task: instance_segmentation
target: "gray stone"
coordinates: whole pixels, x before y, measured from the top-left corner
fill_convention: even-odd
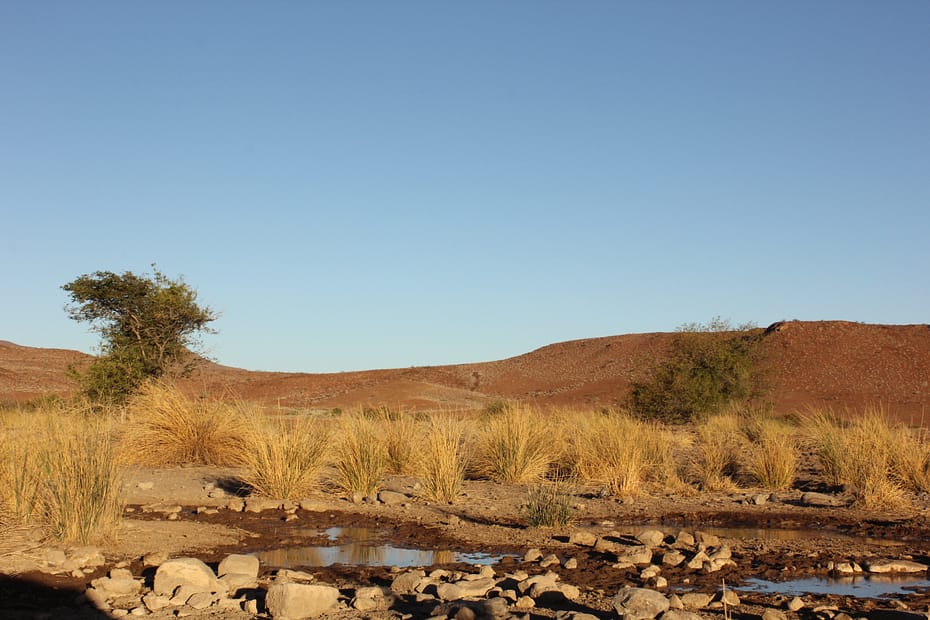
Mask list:
[[[142,586],[142,582],[134,579],[130,571],[126,569],[112,569],[108,577],[102,577],[94,580],[90,583],[96,590],[100,592],[107,598],[113,598],[117,596],[132,595],[136,594],[141,591]]]
[[[577,531],[570,534],[569,542],[576,545],[589,547],[593,547],[597,541],[597,536],[590,532],[584,531]]]
[[[818,507],[846,507],[849,503],[849,499],[839,497],[832,495],[815,492],[804,492],[801,497],[801,503],[804,505]]]
[[[425,576],[425,572],[421,570],[415,570],[402,573],[394,578],[390,587],[392,592],[403,595],[408,594],[414,594],[417,586]]]
[[[641,544],[647,547],[656,547],[662,544],[665,537],[664,533],[656,529],[647,529],[638,533],[635,537]]]
[[[142,598],[142,602],[149,611],[154,612],[158,611],[167,607],[170,605],[170,598],[166,596],[153,593],[155,592],[150,592]]]
[[[179,558],[166,561],[159,566],[155,574],[153,591],[158,594],[171,596],[178,587],[187,586],[198,592],[212,592],[225,591],[225,586],[219,582],[212,570],[200,560],[195,558]]]
[[[257,588],[257,579],[254,575],[242,573],[227,573],[218,579],[225,586],[225,590],[230,596],[234,596],[241,590],[247,590]]]
[[[677,566],[684,562],[686,558],[684,554],[677,550],[667,550],[662,557],[662,564],[668,566]]]
[[[618,564],[623,564],[642,565],[651,563],[653,554],[651,548],[644,546],[635,546],[626,548],[621,552],[616,554],[616,559]]]
[[[221,577],[224,575],[231,573],[250,575],[257,578],[259,573],[260,563],[258,558],[254,555],[240,554],[231,554],[221,561],[217,570],[217,575]]]
[[[560,561],[555,554],[549,554],[540,560],[539,564],[541,568],[547,568],[551,566],[555,566],[560,565]]]
[[[533,548],[528,550],[524,556],[524,562],[535,562],[540,560],[543,556],[542,552],[537,548]]]
[[[481,617],[491,619],[507,618],[509,614],[509,606],[506,599],[499,597],[488,599],[482,603],[480,607]]]
[[[378,500],[385,505],[399,505],[408,502],[410,498],[406,495],[399,492],[387,490],[383,490],[378,493]]]
[[[312,584],[285,583],[271,585],[266,594],[265,605],[272,618],[280,620],[297,620],[319,616],[335,608],[338,602],[339,590],[331,586]]]
[[[769,608],[764,610],[761,616],[761,620],[787,620],[787,617],[785,613],[779,610],[773,608]]]
[[[928,566],[924,564],[908,560],[876,560],[868,563],[867,568],[868,572],[881,574],[888,573],[918,573],[927,571]]]
[[[799,597],[795,596],[790,600],[786,603],[786,607],[789,611],[793,612],[797,612],[805,607],[804,601]]]
[[[257,513],[270,510],[275,510],[280,508],[282,504],[282,500],[277,500],[265,498],[254,497],[250,497],[245,500],[245,512]]]
[[[623,589],[613,598],[612,603],[617,614],[624,620],[652,620],[669,609],[669,601],[665,596],[656,591],[642,588],[632,588],[628,587]]]
[[[463,580],[453,583],[442,583],[437,588],[437,595],[440,600],[447,601],[453,601],[468,598],[478,598],[483,597],[496,585],[493,579],[488,578],[473,580]]]
[[[218,601],[218,597],[211,593],[207,592],[198,592],[191,595],[188,599],[186,604],[190,607],[197,610],[202,610],[211,607],[214,603]]]
[[[357,588],[351,604],[354,609],[365,612],[379,610],[385,610],[390,607],[394,599],[389,589],[385,590],[386,589],[376,586]]]
[[[704,545],[708,547],[715,547],[720,545],[720,541],[718,536],[702,531],[695,531],[695,540],[699,543]]]
[[[660,620],[702,620],[702,616],[694,612],[686,611],[685,610],[669,609],[662,614]]]
[[[168,553],[164,551],[158,551],[143,555],[143,565],[147,567],[157,567],[171,558]]]
[[[688,592],[680,595],[679,597],[684,609],[702,609],[708,606],[712,600],[712,596],[708,594],[697,592]]]
[[[681,530],[676,536],[675,545],[683,547],[693,547],[695,544],[695,538],[689,531]]]

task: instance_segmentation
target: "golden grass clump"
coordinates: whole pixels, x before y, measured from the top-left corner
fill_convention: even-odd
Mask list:
[[[388,466],[388,455],[383,436],[381,423],[361,415],[351,415],[340,420],[337,429],[338,436],[335,443],[335,458],[336,480],[338,486],[347,492],[369,495],[377,491]]]
[[[274,418],[262,419],[256,413],[247,428],[243,465],[248,469],[242,480],[257,495],[278,499],[303,499],[318,488],[320,475],[327,462],[329,437],[328,427],[319,420],[312,417],[301,417],[293,419]]]
[[[7,514],[20,524],[40,524],[53,537],[61,541],[83,543],[105,537],[113,531],[121,517],[120,481],[110,417],[104,413],[93,414],[79,403],[69,405],[59,404],[27,412],[17,412],[4,416],[0,437],[3,447],[0,451],[0,497]]]
[[[804,417],[803,425],[817,447],[818,454],[825,474],[837,484],[846,485],[852,493],[857,504],[864,508],[885,510],[905,508],[909,505],[901,471],[901,450],[908,447],[903,438],[909,436],[910,431],[901,425],[893,422],[887,414],[879,409],[869,409],[846,424],[830,413],[813,412]]]
[[[640,421],[620,412],[602,413],[579,414],[575,419],[576,428],[573,434],[570,460],[579,481],[598,484],[611,495],[635,495],[641,491],[651,468],[656,464],[650,461],[661,448],[659,446],[664,440],[656,425]]]
[[[761,426],[747,458],[747,468],[754,481],[765,489],[775,491],[784,490],[790,488],[794,482],[797,474],[798,460],[798,444],[793,429],[773,423]]]
[[[171,383],[153,380],[143,385],[138,394],[129,401],[127,411],[128,418],[122,432],[121,451],[128,462],[150,465],[181,464],[235,465],[242,463],[246,446],[246,428],[249,418],[239,407],[216,401],[192,399]]]
[[[422,482],[424,498],[440,502],[453,502],[462,491],[466,470],[468,466],[467,427],[464,421],[449,412],[431,416],[425,425],[417,466],[417,472]]]
[[[116,448],[108,419],[97,417],[71,418],[60,419],[51,424],[48,436],[49,444],[43,460],[42,508],[45,524],[56,539],[85,544],[95,537],[111,532],[120,521],[123,507],[120,497],[120,477],[117,465]]]
[[[742,443],[741,422],[739,416],[728,413],[709,417],[697,425],[695,429],[697,440],[688,463],[690,477],[700,490],[712,492],[720,491],[729,492],[737,487],[734,477],[737,472]]]
[[[552,439],[553,434],[551,426],[542,414],[525,405],[504,408],[500,413],[489,414],[477,438],[475,470],[478,474],[499,482],[512,483],[522,483],[536,481],[545,477],[555,457]]]
[[[574,514],[574,500],[571,490],[571,484],[569,480],[558,480],[548,481],[542,480],[528,487],[521,511],[528,525],[532,527],[561,527],[570,523]]]

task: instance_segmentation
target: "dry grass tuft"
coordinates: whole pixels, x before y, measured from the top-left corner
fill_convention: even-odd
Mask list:
[[[215,465],[233,465],[242,464],[246,447],[246,428],[248,417],[241,408],[217,401],[193,400],[174,385],[159,380],[145,384],[130,401],[127,408],[128,418],[121,436],[121,451],[128,462],[150,465],[182,464],[191,463]]]
[[[4,416],[0,437],[0,498],[10,521],[22,524],[40,524],[54,538],[64,542],[86,543],[107,536],[119,522],[121,517],[120,482],[110,417],[104,413],[92,414],[80,402],[69,405],[57,404],[26,413],[18,412]]]
[[[302,499],[318,489],[320,473],[326,464],[329,435],[327,427],[317,419],[310,417],[291,419],[273,418],[263,419],[256,413],[247,427],[245,456],[243,463],[247,469],[242,481],[251,488],[254,494],[277,499]]]
[[[738,469],[739,457],[742,447],[739,416],[731,414],[721,414],[708,418],[696,426],[697,442],[692,456],[689,460],[688,467],[691,478],[702,491],[714,492],[718,491],[731,492],[737,487],[734,477]]]
[[[798,458],[798,445],[792,429],[775,424],[767,424],[758,429],[758,434],[747,460],[747,468],[750,474],[757,484],[768,490],[776,491],[790,488],[794,482],[797,474]]]
[[[572,486],[569,480],[556,480],[554,481],[542,481],[530,486],[527,490],[524,503],[521,510],[528,525],[532,527],[562,527],[570,523],[574,514]]]
[[[48,436],[49,444],[43,460],[42,508],[45,524],[52,535],[58,540],[79,542],[85,544],[95,537],[112,532],[120,521],[123,507],[120,497],[120,478],[117,464],[115,443],[112,438],[111,427],[108,419],[95,416],[81,419],[60,419],[51,424]]]
[[[575,419],[576,428],[572,438],[570,459],[573,465],[573,470],[579,481],[598,484],[610,495],[634,495],[641,492],[648,475],[655,464],[656,454],[668,450],[661,447],[667,438],[655,424],[642,422],[620,412],[598,413],[591,412]]]
[[[521,483],[539,480],[545,477],[555,457],[552,439],[552,428],[544,416],[525,405],[518,405],[504,409],[498,413],[487,416],[483,429],[478,433],[477,442],[476,469],[478,474],[499,482],[512,483]]]
[[[857,504],[864,508],[888,510],[906,508],[909,504],[905,487],[906,477],[902,476],[901,451],[908,448],[909,430],[893,421],[881,409],[869,409],[847,424],[840,421],[833,414],[822,412],[813,412],[805,416],[803,423],[805,428],[817,447],[824,473],[836,483],[848,486]]]
[[[370,495],[377,491],[388,465],[388,454],[383,438],[383,425],[361,415],[353,415],[341,419],[338,424],[335,460],[336,476],[337,485],[346,492]]]
[[[424,498],[440,502],[452,502],[461,493],[468,464],[467,427],[464,421],[450,413],[445,413],[432,416],[425,425],[422,445],[420,449],[420,457],[417,464],[417,471],[422,481]]]

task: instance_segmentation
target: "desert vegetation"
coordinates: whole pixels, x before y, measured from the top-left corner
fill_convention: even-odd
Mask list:
[[[925,431],[896,423],[881,409],[840,416],[828,411],[811,411],[799,416],[779,417],[766,410],[732,406],[686,426],[644,419],[625,411],[537,409],[520,403],[478,412],[452,411],[413,414],[368,408],[340,415],[267,412],[241,403],[190,397],[175,385],[158,380],[146,383],[122,406],[101,411],[97,406],[51,399],[37,408],[5,409],[0,428],[0,498],[7,523],[41,523],[52,538],[85,541],[111,531],[120,517],[119,476],[122,467],[144,465],[214,464],[238,467],[242,482],[254,495],[298,499],[317,494],[373,496],[390,475],[416,477],[423,502],[456,502],[470,477],[524,488],[523,519],[529,525],[553,525],[571,520],[573,501],[586,493],[617,498],[652,493],[709,493],[751,489],[778,491],[793,487],[803,458],[829,487],[850,492],[861,508],[898,510],[907,506],[911,498],[930,489],[930,439]]]

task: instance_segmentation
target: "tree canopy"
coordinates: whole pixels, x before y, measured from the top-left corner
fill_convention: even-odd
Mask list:
[[[61,287],[69,293],[71,302],[65,309],[73,320],[90,324],[102,337],[101,354],[79,377],[86,394],[97,400],[120,401],[131,393],[147,378],[157,378],[169,373],[186,374],[191,370],[199,334],[211,331],[207,325],[218,317],[213,310],[197,303],[197,292],[181,279],[172,280],[153,267],[153,274],[137,275],[128,271],[121,274],[103,271],[83,275]]]

